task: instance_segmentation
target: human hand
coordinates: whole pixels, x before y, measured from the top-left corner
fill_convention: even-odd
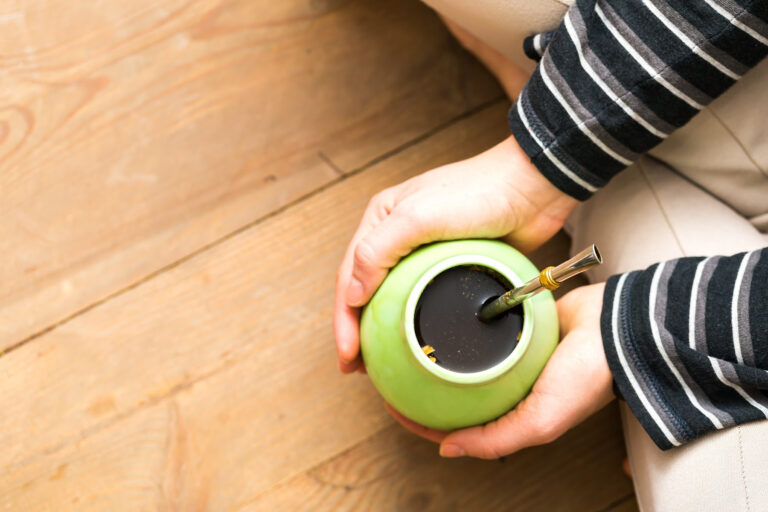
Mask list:
[[[348,247],[337,275],[334,320],[335,333],[340,369],[347,374],[362,366],[359,356],[359,308],[368,302],[391,268],[403,257],[419,246],[433,241],[466,238],[503,238],[522,251],[530,251],[542,244],[558,231],[577,202],[552,185],[535,167],[513,138],[508,139],[475,157],[434,169],[381,192],[372,198]]]
[[[601,338],[600,323],[604,282],[575,289],[559,300],[557,306],[562,339],[528,396],[506,415],[488,424],[455,431],[450,433],[426,428],[406,418],[389,406],[388,411],[409,431],[440,444],[440,454],[445,457],[470,456],[487,459],[492,459],[511,454],[524,448],[551,442],[609,403],[614,397],[612,390],[612,377],[604,352]]]

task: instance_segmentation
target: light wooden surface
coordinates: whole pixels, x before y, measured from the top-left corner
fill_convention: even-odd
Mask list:
[[[614,410],[606,410],[562,439],[538,450],[528,450],[496,462],[465,459],[446,461],[440,459],[432,445],[415,438],[396,425],[390,427],[335,458],[284,483],[257,499],[248,510],[268,511],[359,510],[365,506],[378,510],[533,510],[552,511],[613,510],[618,500],[629,500],[633,497],[626,478],[614,469],[621,461],[618,453],[604,439],[619,436]]]
[[[551,446],[529,450],[500,462],[440,460],[433,445],[404,433],[385,413],[380,398],[363,375],[343,376],[336,371],[331,322],[334,269],[369,197],[378,190],[433,167],[477,153],[504,137],[506,103],[493,79],[450,38],[430,10],[411,0],[211,2],[137,1],[74,2],[27,0],[0,5],[0,82],[5,100],[0,109],[0,347],[6,351],[0,358],[0,509],[28,511],[243,510],[632,510],[632,483],[619,472],[623,449],[615,409],[608,409]],[[560,237],[533,257],[551,261],[566,249]]]
[[[82,0],[25,0],[0,6],[0,48],[3,100],[0,110],[2,172],[0,176],[0,253],[8,258],[0,268],[0,350],[25,339],[264,216],[483,103],[501,96],[493,81],[449,39],[432,13],[413,2],[345,2],[308,0],[239,2],[148,0],[89,2]]]

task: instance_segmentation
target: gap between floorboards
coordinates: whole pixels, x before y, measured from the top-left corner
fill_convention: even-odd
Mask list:
[[[104,303],[133,289],[167,271],[171,270],[214,247],[280,214],[299,206],[302,202],[329,189],[379,163],[386,160],[458,123],[483,111],[492,108],[506,99],[501,97],[477,106],[439,125],[417,137],[372,159],[364,164],[333,181],[317,188],[277,209],[239,228],[163,267],[76,312],[63,320],[55,323],[7,349],[0,357],[18,348],[82,315]],[[162,394],[102,423],[93,425],[85,430],[31,457],[18,462],[8,469],[14,470],[24,466],[38,457],[51,455],[76,440],[85,439],[149,407],[155,406],[174,397],[179,393],[222,372],[237,361],[232,359],[204,374],[181,383]],[[346,448],[325,460],[332,460],[351,448]],[[376,436],[379,430],[366,437]]]
[[[153,271],[125,286],[81,308],[59,320],[41,329],[0,351],[0,357],[27,344],[106,302],[123,294],[160,275],[238,235],[274,217],[299,205],[304,201],[373,166],[425,140],[460,121],[494,106],[505,100],[505,96],[499,96],[481,104],[438,125],[420,135],[373,158],[360,166],[317,188],[277,208],[206,244],[176,260]],[[336,172],[343,172],[336,166],[321,151],[317,155]]]

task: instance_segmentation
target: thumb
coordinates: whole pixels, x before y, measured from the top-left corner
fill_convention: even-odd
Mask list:
[[[514,409],[496,421],[484,425],[461,430],[449,434],[441,443],[440,454],[444,457],[470,456],[485,459],[496,459],[528,447],[551,442],[562,434],[562,424],[551,414],[551,410],[537,394],[533,393]]]
[[[573,290],[556,301],[556,305],[560,330],[561,338],[564,338],[571,330],[576,322],[574,320],[577,315],[578,303],[578,292],[574,294]]]
[[[558,300],[556,304],[560,326],[561,334],[563,338],[580,325],[584,325],[599,326],[602,309],[602,298],[605,286],[604,283],[596,283],[591,285],[581,286],[572,290]]]
[[[411,214],[407,215],[393,211],[359,241],[354,250],[352,276],[347,291],[346,299],[350,306],[359,307],[368,302],[386,276],[388,272],[400,259],[408,254],[416,247],[427,241],[424,230]]]

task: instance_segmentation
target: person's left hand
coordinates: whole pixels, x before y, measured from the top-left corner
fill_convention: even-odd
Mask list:
[[[614,397],[612,390],[612,377],[603,348],[600,329],[600,317],[603,298],[604,282],[575,289],[559,300],[557,304],[562,340],[545,367],[528,396],[506,415],[488,424],[455,431],[450,433],[427,428],[404,417],[387,404],[388,411],[409,431],[440,444],[440,454],[445,457],[470,456],[487,459],[493,459],[508,455],[524,448],[551,442],[608,404]]]

